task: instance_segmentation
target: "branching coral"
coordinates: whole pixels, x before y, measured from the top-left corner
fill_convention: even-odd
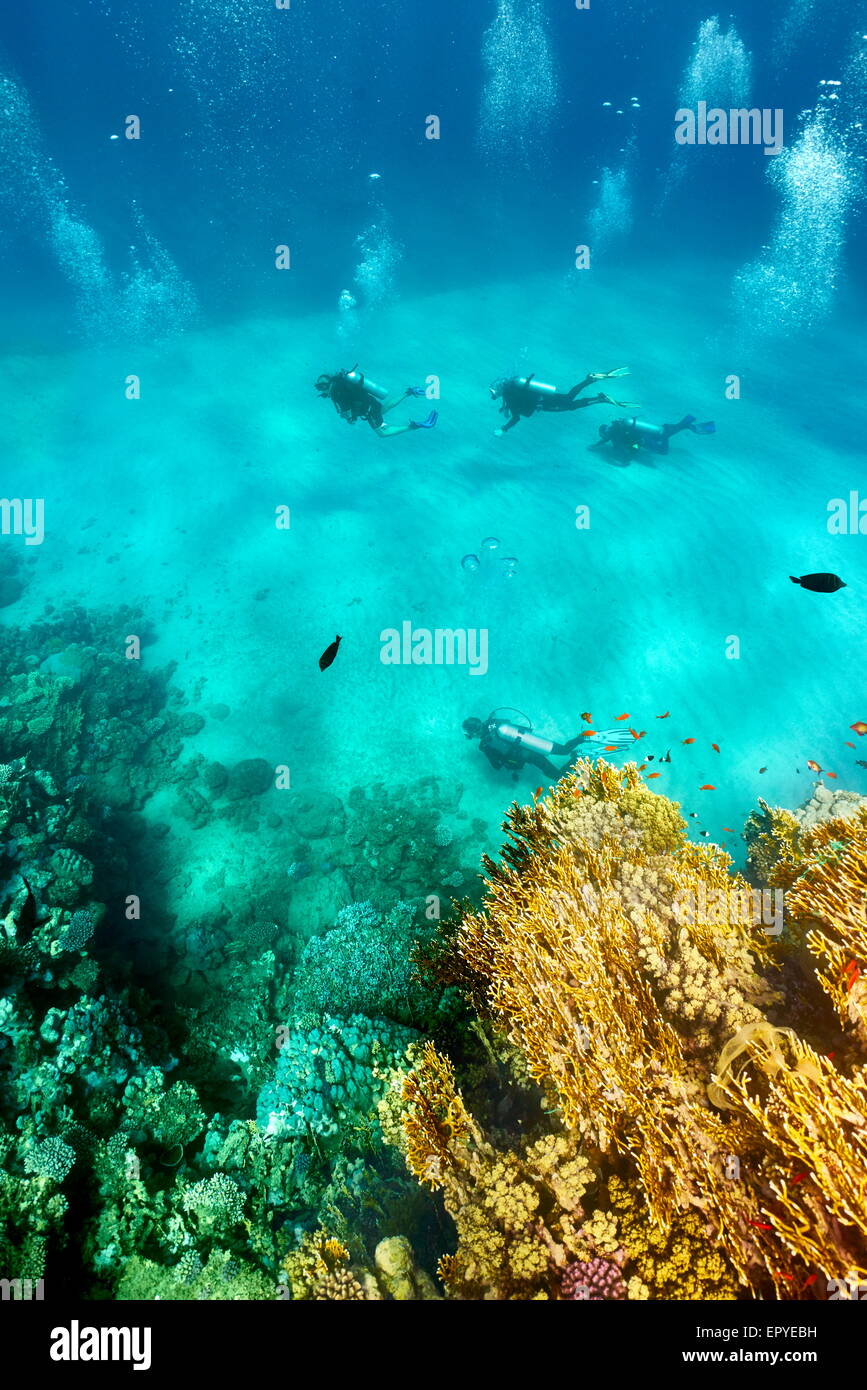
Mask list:
[[[364,1300],[368,1296],[348,1267],[350,1257],[347,1249],[323,1230],[307,1235],[299,1248],[286,1256],[282,1266],[293,1300]]]
[[[844,1027],[854,1027],[861,1043],[867,1042],[867,870],[867,809],[861,809],[856,818],[826,822],[804,835],[805,865],[787,895],[787,912],[794,927],[806,934],[807,949],[819,960],[818,976]]]
[[[753,1067],[717,1080],[730,1105],[739,1112],[748,1144],[760,1154],[768,1189],[753,1227],[774,1280],[786,1292],[783,1280],[794,1283],[805,1270],[839,1279],[854,1277],[867,1282],[867,1068],[861,1066],[849,1080],[828,1061],[792,1035],[789,1044],[793,1060],[788,1066],[774,1038],[764,1034],[748,1044]],[[780,1241],[787,1257],[779,1259]]]
[[[408,1166],[419,1180],[443,1192],[446,1207],[456,1223],[458,1251],[441,1259],[439,1273],[451,1296],[460,1298],[509,1299],[547,1297],[568,1260],[568,1252],[576,1249],[577,1233],[586,1215],[581,1201],[598,1177],[571,1137],[551,1134],[519,1151],[499,1152],[469,1114],[455,1086],[452,1064],[427,1043],[403,1083],[405,1150]]]
[[[552,1089],[567,1127],[578,1129],[599,1152],[632,1149],[649,1170],[671,1174],[666,1183],[654,1182],[657,1217],[698,1195],[683,1174],[683,1146],[717,1147],[716,1120],[708,1115],[693,1074],[697,1061],[709,1066],[733,1031],[761,1018],[761,1007],[776,997],[755,966],[770,954],[762,928],[737,916],[722,926],[692,909],[709,890],[740,891],[747,887],[728,872],[729,859],[714,847],[693,847],[673,824],[671,807],[657,814],[651,804],[662,799],[638,790],[640,777],[632,764],[621,773],[607,764],[582,763],[548,800],[512,817],[509,867],[490,865],[490,893],[484,914],[466,914],[457,937],[457,950],[477,975],[487,980],[487,1007],[529,1059],[533,1075]],[[668,854],[649,853],[644,844],[675,843]],[[628,796],[628,814],[620,809],[621,794]]]
[[[831,1277],[862,1268],[864,1159],[857,1147],[834,1148],[830,1131],[845,1115],[854,1132],[867,1121],[861,1080],[848,1080],[775,1020],[786,1001],[771,979],[776,945],[751,907],[750,890],[717,847],[690,845],[672,805],[645,790],[634,765],[620,771],[602,762],[581,764],[548,798],[512,811],[502,865],[486,861],[489,891],[483,912],[465,912],[449,942],[475,998],[522,1052],[586,1154],[616,1186],[618,1170],[633,1173],[627,1225],[619,1237],[634,1266],[635,1297],[648,1287],[662,1297],[734,1297],[739,1285],[791,1297],[818,1260],[819,1246],[830,1246],[821,1266]],[[405,1088],[409,1165],[420,1179],[442,1187],[458,1231],[458,1252],[440,1267],[448,1287],[462,1296],[532,1296],[532,1276],[510,1265],[510,1239],[536,1230],[561,1270],[565,1253],[578,1263],[615,1256],[617,1235],[602,1231],[611,1211],[603,1205],[578,1228],[571,1216],[545,1220],[525,1197],[526,1153],[495,1154],[456,1094],[448,1063],[428,1050]],[[867,884],[867,817],[801,832],[794,818],[763,808],[764,869],[769,879],[793,884],[787,905],[791,918],[811,925],[808,942],[838,976],[836,1001],[851,1022],[859,1004],[857,961],[864,958],[864,889]],[[793,1165],[819,1174],[792,1197]],[[845,1002],[838,978],[851,959]]]

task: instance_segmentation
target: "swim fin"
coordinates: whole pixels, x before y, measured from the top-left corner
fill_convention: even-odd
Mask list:
[[[695,426],[695,433],[707,435],[708,434],[714,434],[716,431],[716,427],[714,422],[705,422]]]

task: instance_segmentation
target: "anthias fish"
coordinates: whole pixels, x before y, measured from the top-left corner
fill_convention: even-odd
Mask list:
[[[824,572],[811,574],[799,577],[789,576],[791,581],[808,590],[819,593],[828,593],[835,592],[846,586],[845,582],[836,574]]]
[[[851,730],[856,732],[860,736],[867,735],[867,722],[861,721],[857,721],[851,726],[849,726]]]
[[[326,649],[319,658],[319,666],[320,670],[324,670],[330,666],[336,657],[339,646],[342,639],[340,635],[337,635],[334,641]]]

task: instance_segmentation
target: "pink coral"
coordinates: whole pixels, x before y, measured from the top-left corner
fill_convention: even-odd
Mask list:
[[[561,1297],[566,1300],[610,1301],[625,1300],[628,1294],[619,1268],[615,1263],[599,1258],[594,1258],[588,1261],[576,1261],[568,1265],[563,1275],[561,1285]]]

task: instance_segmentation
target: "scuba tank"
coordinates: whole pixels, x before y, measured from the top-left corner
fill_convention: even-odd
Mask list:
[[[521,729],[507,723],[489,724],[493,735],[503,743],[511,747],[517,744],[529,748],[546,755],[550,755],[553,751],[553,743],[534,734],[529,729]]]
[[[637,418],[633,418],[630,422],[632,429],[644,437],[659,438],[665,438],[665,431],[661,426],[649,424],[638,420]]]
[[[373,382],[355,367],[351,371],[343,373],[347,381],[351,382],[353,385],[360,386],[373,397],[381,401],[385,400],[389,394],[387,389],[380,387]]]
[[[515,378],[515,384],[520,387],[543,394],[559,394],[557,386],[537,381],[533,374],[529,377],[523,378]]]

